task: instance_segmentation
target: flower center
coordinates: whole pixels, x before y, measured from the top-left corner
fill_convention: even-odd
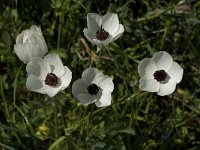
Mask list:
[[[56,86],[58,83],[58,79],[56,75],[52,73],[48,73],[45,79],[45,84],[49,85],[50,86]]]
[[[97,95],[99,91],[100,87],[99,87],[95,84],[91,84],[87,89],[89,94],[93,95]]]
[[[169,77],[167,73],[163,70],[159,70],[155,72],[154,75],[154,80],[155,78],[158,82],[163,83],[168,81]]]
[[[107,39],[109,35],[109,33],[105,30],[102,28],[102,25],[101,27],[96,33],[96,37],[98,40],[103,41]]]

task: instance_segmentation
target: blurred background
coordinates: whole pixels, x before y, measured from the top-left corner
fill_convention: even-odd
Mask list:
[[[200,150],[200,79],[200,1],[196,0],[109,0],[42,0],[38,1],[32,0],[0,0],[0,114],[0,149],[19,150],[40,150],[50,149],[62,150],[73,149],[88,150],[99,149],[140,150],[160,149]],[[63,64],[67,66],[72,70],[73,78],[69,87],[52,99],[44,95],[28,91],[25,85],[26,81],[26,65],[22,63],[14,53],[13,48],[17,35],[26,29],[30,29],[31,25],[36,25],[40,26],[48,47],[49,53],[56,53],[62,58]],[[153,54],[162,50],[167,51],[184,69],[184,75],[181,83],[178,84],[176,90],[172,95],[161,97],[153,93],[149,93],[140,91],[138,86],[139,76],[137,72],[138,63],[145,57],[152,57]],[[81,72],[91,65],[96,67],[104,73],[112,77],[116,88],[112,94],[112,105],[104,108],[98,108],[92,104],[87,107],[82,106],[78,101],[74,99],[71,93],[71,86],[74,81],[81,77]],[[117,13],[119,18],[120,23],[124,25],[125,29],[124,35],[116,41],[110,44],[108,50],[104,49],[101,56],[100,63],[97,64],[98,53],[96,53],[96,47],[87,41],[83,34],[83,30],[87,25],[86,15],[91,12],[97,13],[103,15],[109,12]],[[55,98],[59,103],[58,107],[54,103]]]

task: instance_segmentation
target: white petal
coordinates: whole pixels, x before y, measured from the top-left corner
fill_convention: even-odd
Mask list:
[[[84,71],[82,74],[82,78],[84,79],[89,83],[91,83],[95,77],[96,75],[101,74],[102,74],[98,69],[91,67],[89,68],[88,68],[85,70]]]
[[[176,87],[176,83],[172,80],[169,80],[168,83],[164,84],[160,84],[160,87],[158,92],[157,93],[158,95],[163,96],[171,94],[175,91]]]
[[[25,30],[23,31],[17,36],[16,40],[16,44],[23,44],[23,37],[26,31],[27,32],[29,30]]]
[[[109,43],[113,41],[113,37],[111,36],[110,36],[104,41],[102,41],[102,44],[105,46],[103,47],[107,47]]]
[[[178,83],[182,80],[183,74],[183,69],[177,62],[173,62],[169,69],[168,69],[167,73],[169,74],[170,78],[171,78],[177,83]]]
[[[48,64],[50,64],[51,69],[52,73],[54,73],[56,76],[61,77],[65,72],[65,67],[64,67],[62,62],[59,56],[54,54],[49,54],[45,56],[44,59]]]
[[[140,62],[138,66],[138,72],[141,78],[142,77],[143,77],[147,79],[154,79],[153,75],[157,69],[154,61],[150,58],[146,58],[141,61]]]
[[[30,29],[31,30],[32,30],[37,33],[37,34],[42,35],[41,28],[36,26],[37,25],[32,25]]]
[[[114,88],[114,84],[111,77],[107,76],[107,75],[100,74],[96,76],[95,76],[94,80],[91,82],[94,83],[100,87],[101,89],[110,91],[111,92],[112,92]]]
[[[109,32],[110,35],[114,34],[117,30],[119,26],[119,22],[117,14],[113,13],[109,13],[105,15],[104,15],[102,19],[102,25],[103,29],[104,29]]]
[[[29,61],[29,62],[26,66],[26,70],[28,74],[28,75],[32,74],[37,77],[39,77],[42,71],[40,65],[37,63],[32,62],[34,61]]]
[[[37,44],[39,47],[40,51],[39,51],[42,57],[43,56],[48,52],[48,51],[46,43],[42,35],[41,36],[33,34],[35,35],[31,37],[35,38],[34,39],[36,45]]]
[[[95,35],[90,34],[88,29],[85,28],[83,31],[86,38],[93,44],[98,46],[99,47],[103,47],[103,46],[108,44],[109,43],[110,43],[112,37],[111,36],[109,37],[104,41],[99,41],[101,40],[96,39]]]
[[[123,34],[124,30],[124,26],[121,24],[120,23],[118,30],[117,29],[116,33],[113,34],[111,40],[111,42],[116,40]]]
[[[26,67],[26,72],[27,70],[28,75],[31,74],[32,74],[38,77],[42,80],[44,80],[45,79],[47,74],[51,72],[50,67],[46,62],[44,62],[42,58],[32,58],[29,62]]]
[[[89,94],[79,94],[78,93],[77,98],[80,102],[82,104],[85,106],[87,106],[89,104],[93,103],[98,99],[94,96]]]
[[[111,39],[111,38],[110,36],[109,39],[108,37],[105,41],[101,41],[97,39],[93,39],[92,43],[98,46],[99,47],[103,47],[109,44],[107,43],[110,43]]]
[[[33,35],[33,31],[29,30],[25,30],[23,38],[23,43],[25,43],[29,40],[31,40],[29,38]]]
[[[52,87],[52,86],[45,85],[44,89],[45,87],[45,95],[46,93],[49,97],[53,97],[60,92],[62,87],[60,86],[56,87]]]
[[[16,54],[22,62],[27,63],[29,59],[28,60],[28,55],[25,49],[24,48],[23,44],[17,44],[19,45],[15,44],[14,46],[14,50]]]
[[[72,93],[75,98],[78,98],[78,94],[88,94],[88,90],[87,89],[90,83],[86,83],[88,82],[83,79],[79,79],[75,81],[72,86]]]
[[[65,71],[64,75],[60,78],[61,82],[61,86],[62,86],[61,90],[65,90],[63,89],[67,88],[71,81],[72,77],[72,73],[70,69],[66,66],[65,67]]]
[[[23,43],[24,51],[27,51],[25,53],[27,56],[28,62],[31,58],[36,57],[43,57],[43,55],[40,50],[39,45],[35,43],[36,44],[27,42],[24,44]]]
[[[90,34],[94,34],[95,32],[95,35],[101,25],[102,21],[101,16],[97,15],[99,14],[93,13],[88,13],[87,16],[87,23],[88,29],[90,33]]]
[[[141,78],[139,82],[140,89],[144,91],[152,92],[156,92],[160,89],[159,88],[160,83],[153,79],[147,79]]]
[[[109,106],[111,103],[111,92],[107,91],[103,91],[101,96],[100,99],[95,102],[96,106],[99,107]]]
[[[29,32],[32,33],[30,37],[28,39],[29,42],[32,43],[37,44],[39,47],[41,55],[44,56],[47,52],[48,51],[46,43],[41,31],[41,29],[34,25],[33,25],[30,30]]]
[[[26,82],[26,86],[29,90],[44,94],[43,83],[40,79],[31,74],[32,75],[29,75]]]
[[[93,43],[93,39],[94,37],[90,34],[88,29],[86,27],[83,31],[86,38],[92,43]]]
[[[32,58],[35,57],[43,57],[44,54],[40,52],[42,51],[39,49],[39,45],[37,44],[35,44],[27,42],[23,44],[14,45],[14,49],[17,55],[20,59],[22,61],[26,63]]]
[[[164,51],[159,51],[161,52],[158,52],[154,54],[152,59],[155,61],[156,65],[158,70],[163,70],[163,68],[166,72],[171,65],[173,61],[173,60],[170,54]]]

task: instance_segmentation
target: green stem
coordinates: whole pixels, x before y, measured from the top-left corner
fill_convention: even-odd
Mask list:
[[[54,129],[55,133],[56,138],[58,138],[58,132],[57,134],[58,130],[57,117],[57,108],[55,102],[55,98],[53,98],[52,107],[53,107],[54,115],[54,124],[55,124],[54,128],[55,130]]]
[[[3,105],[4,111],[2,111],[6,114],[4,114],[7,119],[8,122],[10,122],[10,116],[8,108],[8,105],[4,94],[3,87],[3,80],[1,74],[0,76],[0,93],[3,101]]]
[[[4,148],[10,150],[15,150],[15,149],[7,145],[0,142],[0,146],[1,146],[3,150]]]
[[[5,97],[3,89],[3,84],[2,77],[0,74],[0,94],[3,100],[3,105],[4,109],[3,112],[7,120],[7,121],[12,128],[12,124],[10,123],[12,123],[10,118],[10,114],[8,109],[8,105]],[[16,132],[14,132],[14,135],[19,143],[22,145],[22,142],[21,142],[19,137],[18,136]]]
[[[135,21],[138,23],[149,21],[155,19],[159,17],[163,14],[165,13],[174,7],[174,5],[172,5],[172,6],[164,10],[162,10],[158,12],[155,11],[153,15],[145,16],[141,18],[139,18]]]
[[[60,12],[59,15],[59,25],[58,34],[57,45],[57,49],[59,49],[60,45],[61,34],[62,22],[62,12]]]
[[[24,64],[22,64],[19,69],[17,73],[14,81],[13,94],[13,99],[14,111],[16,107],[16,95],[17,83],[18,77],[21,70]],[[13,123],[15,123],[15,118],[14,116]]]
[[[161,49],[163,49],[166,37],[167,37],[168,33],[172,23],[171,19],[170,21],[168,21],[166,26],[164,30],[164,33],[161,40]]]
[[[80,127],[85,118],[86,112],[87,114],[88,107],[85,108],[87,109],[85,109],[82,117],[80,118],[82,118],[80,122]],[[79,150],[80,149],[80,145],[81,137],[80,135],[77,143],[77,149]],[[80,129],[81,131],[81,128]]]
[[[98,67],[100,65],[100,61],[102,53],[102,50],[100,50],[99,53],[96,66]]]
[[[61,120],[64,127],[66,126],[65,120],[63,115],[60,101],[58,98],[55,98],[55,105],[56,105],[58,109],[60,114],[61,114]]]
[[[30,131],[32,135],[34,135],[34,131],[32,126],[29,120],[20,108],[16,105],[16,108],[18,111],[23,117],[26,123],[29,128]]]

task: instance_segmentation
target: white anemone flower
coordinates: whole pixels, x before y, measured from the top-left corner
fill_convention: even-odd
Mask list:
[[[88,13],[87,16],[87,27],[89,28],[86,28],[83,30],[84,34],[89,41],[94,44],[97,45],[97,51],[98,51],[105,46],[109,45],[107,44],[116,40],[123,34],[124,30],[124,28],[122,24],[119,24],[119,20],[117,14],[113,13],[107,13],[106,15],[102,16],[99,15],[95,13]]]
[[[79,102],[87,107],[88,104],[95,103],[97,107],[102,107],[107,106],[111,104],[111,92],[113,91],[114,87],[114,85],[111,77],[104,75],[98,70],[96,68],[90,67],[91,68],[87,68],[82,74],[82,78],[75,81],[72,86],[72,92],[75,98],[76,98],[81,101]]]
[[[141,61],[138,66],[138,71],[141,78],[139,82],[139,86],[141,90],[151,92],[157,92],[158,95],[163,96],[171,94],[175,91],[176,87],[176,83],[177,85],[182,79],[183,74],[183,70],[181,66],[176,62],[173,61],[172,57],[168,53],[164,51],[160,51],[160,52],[155,53],[152,58],[146,58]]]
[[[46,43],[43,36],[40,28],[34,25],[29,29],[27,29],[23,31],[18,35],[16,39],[16,43],[14,46],[14,51],[19,58],[22,62],[26,63],[31,59],[29,58],[36,57],[43,57],[48,51]]]
[[[30,59],[26,67],[26,70],[28,74],[27,83],[26,81],[26,86],[29,90],[40,93],[45,94],[46,94],[50,97],[52,97],[56,95],[57,93],[66,88],[67,88],[71,81],[72,77],[72,73],[68,67],[67,66],[63,66],[63,64],[59,56],[57,55],[51,54],[49,54],[45,56],[44,59],[42,58],[37,57]]]

